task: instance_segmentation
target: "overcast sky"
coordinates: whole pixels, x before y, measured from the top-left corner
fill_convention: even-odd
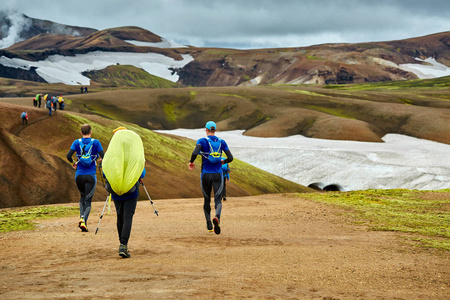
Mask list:
[[[51,0],[1,0],[1,9],[15,9],[33,18],[44,19],[63,24],[94,28],[99,30],[123,26],[139,26],[165,38],[180,43],[199,47],[262,48],[293,47],[325,43],[385,41],[416,37],[450,30],[450,0],[444,0],[258,0],[79,0],[75,1]]]

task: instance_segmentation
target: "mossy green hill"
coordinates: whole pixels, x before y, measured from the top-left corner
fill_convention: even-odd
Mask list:
[[[104,69],[94,71],[84,72],[83,75],[88,77],[95,82],[106,86],[117,87],[151,88],[160,88],[179,87],[179,85],[173,82],[157,76],[150,74],[142,69],[133,66],[125,65],[116,65],[114,66],[110,66]]]

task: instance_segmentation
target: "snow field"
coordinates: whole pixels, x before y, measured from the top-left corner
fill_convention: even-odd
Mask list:
[[[450,145],[415,138],[396,134],[389,134],[382,138],[385,143],[378,143],[316,139],[304,137],[299,135],[281,138],[263,138],[251,137],[242,135],[243,131],[216,132],[218,136],[226,141],[234,157],[268,172],[297,183],[307,186],[314,183],[321,187],[333,184],[339,185],[343,191],[373,189],[394,189],[399,188],[425,190],[436,190],[450,188]],[[155,131],[186,137],[196,140],[205,136],[205,129],[175,129],[177,130]]]

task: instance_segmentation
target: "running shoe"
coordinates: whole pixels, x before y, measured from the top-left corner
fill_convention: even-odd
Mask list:
[[[83,231],[81,232],[88,232],[88,230],[86,224],[83,222],[82,222],[79,227],[81,227],[79,228]]]
[[[221,232],[221,230],[219,220],[216,216],[214,219],[213,217],[214,230],[215,234],[220,234]]]
[[[211,221],[207,221],[207,228],[209,232],[213,232],[213,225]]]
[[[130,255],[127,250],[127,245],[121,244],[120,243],[119,250],[119,255],[123,258],[129,258],[130,256]]]
[[[80,218],[78,226],[80,228],[82,223],[84,222],[83,218]]]

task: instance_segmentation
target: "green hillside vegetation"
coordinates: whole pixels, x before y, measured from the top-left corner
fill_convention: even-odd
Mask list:
[[[75,215],[79,213],[79,208],[74,206],[61,206],[57,205],[55,206],[42,206],[27,208],[4,209],[0,211],[0,233],[3,232],[34,229],[35,225],[34,221],[44,219],[62,217]]]
[[[396,190],[374,190],[343,192],[311,193],[298,195],[299,197],[309,199],[334,205],[348,209],[348,214],[356,223],[368,226],[370,230],[385,231],[393,231],[407,234],[406,238],[412,242],[423,246],[446,250],[450,250],[450,213],[449,209],[450,201],[450,190],[430,191],[423,191],[398,189]]]
[[[128,65],[117,65],[113,66],[110,66],[104,69],[100,70],[85,72],[83,74],[91,79],[91,80],[106,86],[117,87],[151,88],[162,88],[179,87],[179,85],[171,81],[148,73],[142,69]]]

